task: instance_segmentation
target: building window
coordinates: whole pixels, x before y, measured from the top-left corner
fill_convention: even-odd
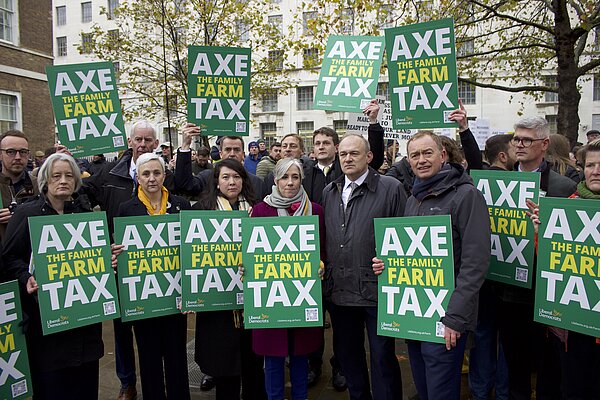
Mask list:
[[[595,75],[593,79],[593,101],[600,101],[600,73],[599,75]]]
[[[174,150],[179,148],[179,136],[177,130],[177,128],[173,127],[163,127],[163,142],[171,141],[171,146]],[[170,136],[169,134],[170,131]]]
[[[348,121],[346,120],[334,120],[333,123],[333,127],[335,131],[340,137],[344,135],[346,133],[347,129]]]
[[[92,20],[92,3],[90,2],[82,2],[81,4],[82,22],[84,23],[93,21]]]
[[[557,115],[546,115],[545,118],[547,121],[549,126],[550,132],[550,134],[556,134],[557,132]]]
[[[300,121],[296,123],[296,128],[297,134],[301,136],[303,141],[305,152],[307,154],[311,152],[313,147],[313,140],[312,136],[314,131],[314,121]]]
[[[82,33],[81,36],[82,40],[81,41],[81,54],[88,54],[92,53],[93,35],[90,33]]]
[[[56,8],[56,22],[57,26],[62,26],[66,25],[66,6],[59,6],[57,7]]]
[[[457,55],[458,57],[462,57],[470,55],[474,53],[474,40],[472,39],[467,39],[459,43],[459,46],[457,51]]]
[[[13,43],[16,41],[16,25],[15,4],[13,4],[13,0],[0,0],[0,40],[7,41]]]
[[[305,87],[297,87],[297,110],[313,110],[313,86],[307,86]]]
[[[281,3],[281,0],[271,0],[271,3],[277,4]]]
[[[341,20],[342,24],[341,31],[342,34],[350,35],[353,33],[354,25],[354,12],[352,8],[347,7],[342,10],[341,16]]]
[[[108,34],[109,41],[114,44],[116,44],[119,40],[119,30],[117,29],[113,29],[115,30],[108,30],[107,34]]]
[[[304,49],[303,50],[303,64],[304,68],[312,68],[318,66],[319,66],[320,62],[319,57],[319,49],[317,48],[306,48]]]
[[[275,30],[277,34],[283,34],[283,19],[282,15],[270,15],[272,16],[268,16],[268,24]]]
[[[119,6],[119,0],[108,0],[107,15],[108,19],[114,19],[115,15],[116,15],[115,12]]]
[[[237,37],[240,39],[238,40],[243,42],[249,40],[249,30],[248,25],[244,22],[240,20],[239,19],[236,23],[236,29]]]
[[[0,132],[5,132],[9,130],[18,129],[18,99],[16,96],[5,94],[0,94]]]
[[[544,85],[550,87],[554,88],[558,88],[558,83],[555,75],[548,75],[544,77]],[[558,93],[556,92],[545,92],[544,100],[548,103],[554,103],[558,102]]]
[[[67,56],[67,37],[63,36],[64,37],[58,37],[56,38],[57,44],[57,55],[58,57],[62,57]]]
[[[476,104],[476,89],[475,85],[465,82],[459,80],[458,87],[458,95],[459,97],[465,105],[472,105]]]
[[[385,102],[390,100],[389,89],[389,83],[387,82],[381,82],[377,84],[376,96],[382,96],[385,98]]]
[[[314,28],[314,24],[316,20],[318,15],[316,11],[312,11],[310,12],[303,12],[303,32],[305,35],[312,36],[311,29]]]
[[[274,70],[282,70],[283,68],[283,51],[279,50],[275,50],[273,51],[269,51],[268,53],[268,57],[269,69]]]
[[[596,52],[600,52],[600,28],[598,25],[594,30],[594,51]]]
[[[265,92],[262,96],[262,111],[265,112],[276,112],[278,109],[278,94],[277,90],[272,90]]]
[[[267,137],[273,137],[275,136],[277,132],[276,123],[272,122],[273,123],[269,122],[270,123],[261,123],[259,124],[260,134],[261,138],[265,139]]]

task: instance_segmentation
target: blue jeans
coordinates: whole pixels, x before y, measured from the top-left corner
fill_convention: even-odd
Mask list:
[[[285,372],[285,357],[265,356],[265,384],[267,395],[269,400],[284,400]],[[307,377],[308,373],[308,355],[302,355],[300,356],[289,356],[289,368],[292,387],[291,396],[292,400],[304,400],[308,399]]]
[[[440,399],[449,400],[460,400],[461,374],[462,364],[467,336],[467,334],[463,334],[457,342],[457,346],[447,351],[445,344],[434,343],[411,340],[406,341],[408,350],[410,363],[414,382],[421,400],[436,400]]]

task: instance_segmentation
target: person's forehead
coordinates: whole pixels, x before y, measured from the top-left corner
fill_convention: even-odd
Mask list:
[[[224,148],[226,147],[241,146],[242,146],[242,140],[240,139],[238,139],[224,138],[222,143]]]
[[[600,161],[600,151],[588,151],[586,155],[586,162],[590,162],[591,161],[596,162]]]
[[[350,151],[350,150],[354,151],[355,150],[364,151],[364,144],[362,139],[358,137],[352,136],[353,137],[348,137],[341,141],[339,145],[339,150]]]
[[[527,137],[536,138],[537,136],[537,134],[535,130],[531,129],[521,128],[517,128],[515,131],[515,136],[523,137]]]
[[[333,142],[333,139],[330,137],[324,134],[316,134],[314,137],[314,141],[327,142]]]
[[[300,142],[298,138],[293,136],[291,136],[284,138],[282,141],[282,145],[284,144],[288,144],[288,142],[293,142],[297,144]]]
[[[150,138],[154,140],[155,138],[155,133],[153,129],[149,128],[143,128],[139,127],[138,129],[137,127],[133,133],[133,137],[136,138],[142,138],[146,139]]]
[[[434,139],[429,136],[425,136],[411,141],[408,146],[408,150],[409,152],[414,151],[430,149],[438,149],[437,143],[436,143]]]
[[[158,160],[151,160],[145,163],[140,166],[140,171],[147,170],[154,170],[158,169],[162,170],[162,166]]]
[[[3,149],[4,148],[8,148],[8,146],[13,147],[17,146],[20,148],[26,148],[28,147],[28,143],[26,139],[21,137],[11,136],[6,136],[0,143]]]

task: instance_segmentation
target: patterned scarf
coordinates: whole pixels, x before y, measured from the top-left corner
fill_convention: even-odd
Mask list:
[[[292,198],[284,198],[279,192],[276,185],[274,185],[272,193],[264,198],[264,202],[272,207],[276,208],[279,216],[290,216],[289,210],[293,212],[292,216],[312,215],[312,205],[304,188],[301,185],[299,192]]]

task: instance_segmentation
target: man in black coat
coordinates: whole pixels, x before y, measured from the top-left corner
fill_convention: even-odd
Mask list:
[[[101,170],[88,178],[84,179],[82,190],[88,197],[93,206],[98,204],[102,210],[106,211],[109,230],[112,237],[114,227],[113,220],[118,211],[120,205],[135,196],[137,172],[135,166],[138,157],[142,154],[154,151],[158,145],[155,128],[148,122],[141,119],[132,126],[128,140],[129,149],[125,151],[119,160],[105,164]],[[118,400],[128,400],[133,399],[137,396],[136,383],[135,357],[133,345],[132,323],[122,323],[120,319],[114,319],[116,369],[121,385]],[[169,191],[173,191],[174,181],[173,176],[167,172],[164,185]]]
[[[193,137],[199,136],[201,131],[199,127],[191,123],[187,123],[182,130],[182,144],[178,151],[175,172],[175,181],[176,189],[181,193],[192,196],[198,196],[204,188],[208,177],[213,173],[212,169],[202,171],[197,176],[193,176],[191,166],[191,152],[190,148]],[[235,159],[243,164],[245,156],[243,138],[238,136],[228,136],[220,139],[219,143],[220,155],[220,159],[231,158]],[[255,193],[256,197],[262,200],[266,194],[265,182],[252,173],[248,173],[250,179]]]

